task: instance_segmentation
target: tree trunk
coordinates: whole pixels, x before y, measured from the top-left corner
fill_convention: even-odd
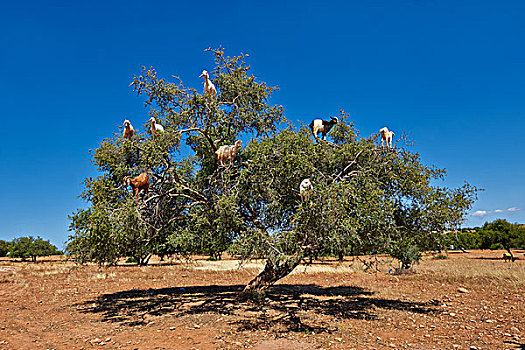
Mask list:
[[[339,262],[343,262],[344,260],[344,251],[342,250],[341,249],[338,253],[338,260]]]
[[[238,300],[244,301],[248,299],[256,300],[261,300],[264,296],[265,291],[277,281],[291,273],[301,260],[295,256],[294,258],[288,258],[286,261],[275,264],[271,259],[267,260],[266,264],[263,270],[251,281],[248,284],[240,294],[239,293]]]

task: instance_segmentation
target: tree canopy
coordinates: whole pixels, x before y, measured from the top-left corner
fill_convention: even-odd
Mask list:
[[[6,241],[2,240],[0,240],[0,257],[5,257],[9,251],[9,249],[10,243]]]
[[[392,149],[378,146],[377,135],[361,137],[347,113],[339,111],[338,122],[329,133],[330,141],[315,139],[306,125],[296,126],[285,118],[282,106],[272,105],[269,98],[276,89],[261,81],[252,74],[245,55],[230,57],[221,49],[211,50],[216,66],[210,73],[218,92],[216,98],[185,86],[178,77],[173,83],[159,77],[153,68],[144,68],[131,84],[138,95],[143,96],[150,115],[165,127],[165,132],[152,135],[148,129],[128,140],[115,133],[91,153],[100,174],[97,178],[87,178],[82,196],[90,205],[72,214],[68,250],[81,260],[112,264],[123,256],[132,256],[140,263],[146,263],[153,252],[169,248],[173,252],[190,253],[197,248],[218,256],[227,249],[244,259],[262,257],[266,259],[265,269],[248,285],[242,295],[246,297],[256,295],[290,272],[308,257],[323,254],[371,254],[379,252],[393,252],[406,246],[429,250],[443,243],[444,232],[460,224],[476,197],[476,189],[467,183],[455,190],[433,184],[445,176],[444,170],[424,165],[419,156],[403,144]],[[121,183],[124,176],[135,176],[147,171],[151,178],[149,193],[136,205],[132,196]],[[215,152],[219,146],[234,144],[236,140],[243,140],[243,145],[232,165],[219,166]],[[299,185],[304,178],[311,178],[313,188],[308,200],[300,201]]]
[[[36,262],[37,257],[42,256],[59,255],[63,252],[56,250],[58,249],[47,240],[44,240],[40,237],[34,238],[31,236],[26,237],[21,237],[14,239],[10,245],[9,250],[9,257],[20,258],[24,260],[27,258],[31,258],[32,262]]]
[[[511,252],[511,249],[525,249],[525,226],[523,225],[509,223],[506,219],[498,219],[492,222],[486,222],[482,227],[462,229],[460,232],[451,232],[450,237],[450,243],[455,246],[470,249],[504,249]]]

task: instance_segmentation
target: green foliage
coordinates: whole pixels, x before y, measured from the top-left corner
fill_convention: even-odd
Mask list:
[[[130,257],[126,259],[125,263],[138,263],[138,262],[134,257]]]
[[[391,247],[390,255],[394,258],[399,260],[401,265],[401,269],[406,270],[410,269],[415,263],[419,263],[422,255],[416,242],[412,241],[398,241]]]
[[[490,223],[486,222],[481,228],[469,229],[464,229],[459,232],[451,232],[449,235],[449,240],[451,244],[457,247],[461,247],[467,249],[525,249],[525,226],[517,224],[513,224],[502,219],[498,219]]]
[[[315,140],[307,126],[295,127],[285,119],[282,107],[268,104],[275,89],[253,77],[243,55],[229,58],[220,48],[212,51],[216,67],[211,71],[218,93],[216,100],[184,86],[179,78],[175,84],[158,77],[155,70],[145,68],[131,83],[138,94],[145,97],[152,116],[165,127],[165,132],[152,137],[149,133],[136,134],[132,140],[123,140],[117,132],[92,152],[93,161],[102,175],[86,179],[83,197],[91,205],[72,215],[68,251],[84,261],[112,264],[120,257],[131,256],[144,263],[155,252],[206,253],[217,260],[227,249],[245,259],[264,257],[268,261],[262,275],[255,279],[253,285],[268,286],[286,275],[305,258],[327,254],[367,254],[390,251],[396,254],[402,247],[413,260],[420,250],[438,246],[443,239],[443,231],[457,227],[475,199],[476,189],[467,184],[457,190],[433,186],[431,182],[441,179],[446,172],[422,164],[419,155],[402,148],[392,150],[378,147],[376,135],[361,139],[348,114],[340,110],[339,121],[329,133],[333,142]],[[150,175],[150,190],[136,206],[131,195],[122,185],[123,176],[135,176],[145,171]],[[215,152],[218,146],[232,144],[239,138],[244,142],[232,166],[219,166]],[[299,195],[299,185],[304,178],[312,179],[313,189],[309,200],[302,202]]]
[[[59,251],[58,252],[57,248],[48,241],[44,241],[42,238],[38,237],[35,239],[31,236],[27,237],[23,237],[17,238],[11,243],[9,254],[10,257],[26,259],[26,258],[30,258],[35,263],[38,256],[43,256],[58,255],[63,253]]]
[[[9,251],[10,243],[2,240],[0,240],[0,257],[5,257]]]

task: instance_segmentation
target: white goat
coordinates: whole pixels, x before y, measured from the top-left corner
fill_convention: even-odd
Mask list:
[[[151,126],[150,129],[153,136],[154,136],[157,131],[162,132],[164,131],[164,127],[160,124],[156,123],[156,121],[154,117],[151,117],[149,120]]]
[[[242,144],[242,140],[237,140],[234,145],[224,145],[218,148],[216,152],[218,159],[219,165],[224,166],[226,161],[229,160],[230,165],[232,165],[238,151]],[[217,140],[216,142],[213,144],[216,144]]]
[[[302,180],[299,190],[300,190],[300,196],[302,201],[304,201],[308,200],[312,189],[312,184],[309,178],[307,178]]]
[[[315,119],[311,122],[309,126],[311,129],[313,134],[316,139],[318,138],[318,133],[321,132],[323,137],[323,140],[326,140],[326,135],[337,122],[338,124],[338,118],[336,117],[330,117],[330,121],[319,119]]]
[[[132,137],[134,132],[134,129],[129,120],[125,119],[123,125],[124,125],[123,138],[130,140],[131,140]]]
[[[384,141],[386,144],[387,148],[392,148],[392,144],[393,136],[395,135],[393,131],[389,131],[387,127],[383,127],[383,128],[379,130],[379,131],[381,135],[381,144],[383,148],[384,146]]]
[[[217,93],[216,89],[214,85],[209,78],[209,73],[205,70],[203,70],[201,75],[198,77],[204,77],[205,81],[204,86],[204,92],[211,95],[214,99],[215,98]]]

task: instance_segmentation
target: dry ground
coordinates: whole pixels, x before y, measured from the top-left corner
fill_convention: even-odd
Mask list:
[[[346,260],[342,265],[332,261],[317,262],[309,267],[302,266],[272,289],[263,305],[236,302],[236,295],[261,267],[262,263],[253,263],[239,269],[237,260],[214,262],[201,260],[143,267],[121,266],[100,269],[96,266],[80,266],[58,259],[35,264],[0,259],[0,349],[237,349],[242,348],[265,349],[525,349],[525,256],[519,251],[519,261],[504,263],[501,259],[502,252],[474,251],[470,253],[451,253],[446,260],[429,255],[415,268],[417,274],[393,275],[387,272],[395,265],[384,258],[380,258],[379,273],[365,273],[360,262]]]

